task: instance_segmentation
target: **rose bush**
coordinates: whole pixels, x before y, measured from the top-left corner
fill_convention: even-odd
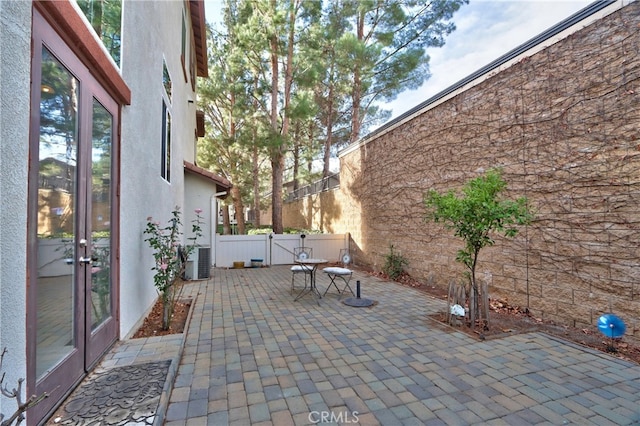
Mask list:
[[[144,234],[149,236],[145,240],[152,249],[155,262],[154,271],[154,284],[161,298],[163,305],[163,329],[168,330],[175,305],[181,293],[182,287],[177,285],[178,279],[183,275],[188,258],[197,246],[197,239],[202,236],[202,225],[201,209],[195,209],[196,219],[193,220],[192,229],[193,236],[187,238],[188,244],[181,244],[183,234],[179,206],[172,211],[172,216],[167,225],[162,228],[159,221],[154,221],[152,217],[147,217],[147,224]]]

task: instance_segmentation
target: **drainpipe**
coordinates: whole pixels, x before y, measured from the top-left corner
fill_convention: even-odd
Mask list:
[[[211,196],[210,202],[211,214],[212,216],[210,221],[211,235],[211,256],[210,263],[215,267],[217,266],[215,261],[217,257],[216,254],[216,240],[218,221],[218,197],[226,195],[228,191],[223,191],[215,193]]]

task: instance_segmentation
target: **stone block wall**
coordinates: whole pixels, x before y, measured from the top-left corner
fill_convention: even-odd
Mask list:
[[[341,188],[285,205],[285,226],[315,227],[328,232],[351,232],[355,261],[380,270],[391,244],[409,260],[408,273],[441,286],[461,277],[464,268],[454,260],[462,242],[438,224],[424,222],[424,194],[430,189],[441,191],[461,188],[465,182],[494,167],[502,167],[511,199],[526,195],[537,218],[514,239],[497,239],[496,244],[480,253],[479,275],[490,283],[490,295],[531,310],[534,315],[574,326],[594,325],[601,314],[612,311],[622,316],[628,327],[627,335],[640,338],[640,2],[632,2],[610,15],[490,76],[479,84],[423,112],[403,124],[347,150],[341,159]]]

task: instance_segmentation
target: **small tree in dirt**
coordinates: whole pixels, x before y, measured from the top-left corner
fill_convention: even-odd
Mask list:
[[[194,236],[188,238],[189,244],[181,245],[182,227],[179,209],[177,205],[167,226],[161,228],[159,222],[154,221],[152,217],[147,217],[147,226],[144,233],[150,236],[145,240],[154,251],[155,266],[151,269],[155,271],[154,284],[161,298],[163,305],[163,312],[162,329],[168,331],[175,306],[179,298],[181,288],[176,285],[179,279],[184,273],[187,259],[196,248],[197,239],[202,235],[200,209],[196,209],[196,218],[193,222],[192,231]]]
[[[474,294],[478,296],[471,299],[469,309],[472,318],[484,319],[486,325],[489,318],[482,318],[478,304],[478,298],[482,296],[476,278],[476,268],[480,249],[494,244],[492,233],[502,234],[507,237],[514,237],[518,231],[516,227],[528,224],[532,218],[532,214],[528,210],[526,197],[521,197],[514,201],[501,199],[501,194],[506,188],[506,183],[503,179],[501,170],[494,169],[488,171],[485,175],[471,180],[463,187],[461,197],[451,190],[443,195],[434,190],[429,191],[424,198],[424,203],[428,211],[425,219],[429,221],[440,222],[448,229],[454,229],[454,235],[463,239],[465,244],[464,248],[458,251],[456,260],[464,264],[468,269],[467,274]]]

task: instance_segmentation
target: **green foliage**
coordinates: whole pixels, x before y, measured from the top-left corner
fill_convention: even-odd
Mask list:
[[[359,41],[363,49],[359,59],[364,69],[371,69],[370,84],[368,84],[368,93],[392,101],[402,90],[418,88],[429,76],[428,57],[425,52],[426,48],[443,46],[445,37],[455,30],[455,26],[451,20],[455,12],[468,1],[462,0],[438,1],[426,3],[419,0],[409,0],[401,2],[358,2],[358,14],[367,21],[367,31]]]
[[[321,234],[323,233],[319,230],[301,228],[285,228],[284,231],[285,234]]]
[[[172,217],[167,225],[163,227],[151,217],[147,217],[147,224],[144,234],[148,236],[145,240],[153,251],[155,266],[151,269],[156,271],[154,275],[154,284],[162,299],[164,307],[163,312],[163,329],[168,329],[178,293],[176,289],[176,283],[184,271],[185,261],[195,249],[197,240],[202,235],[200,209],[196,209],[196,218],[193,222],[192,229],[193,237],[186,238],[191,242],[181,247],[182,225],[179,208],[178,205],[172,212]]]
[[[506,188],[506,183],[503,179],[501,170],[495,169],[489,171],[483,176],[473,179],[466,184],[462,190],[462,195],[458,196],[452,189],[443,195],[434,190],[429,191],[423,200],[427,209],[426,220],[444,224],[445,228],[453,230],[455,236],[462,238],[465,244],[464,248],[458,251],[456,260],[462,263],[469,269],[472,284],[476,289],[475,272],[479,251],[483,248],[494,244],[492,233],[502,234],[507,237],[514,237],[518,231],[517,227],[530,223],[532,216],[527,206],[527,199],[523,197],[514,201],[501,199],[501,194]]]
[[[356,140],[370,126],[377,126],[390,118],[390,111],[381,109],[385,101],[393,100],[402,91],[418,87],[429,77],[427,47],[438,47],[444,45],[444,38],[454,30],[452,15],[469,0],[453,0],[426,2],[420,0],[388,1],[356,0],[332,1],[226,0],[224,4],[222,30],[212,29],[208,44],[209,77],[199,87],[199,108],[206,113],[208,135],[198,153],[198,163],[211,170],[225,175],[239,190],[245,204],[260,197],[257,187],[250,195],[248,189],[255,181],[266,182],[259,170],[270,170],[271,186],[274,229],[282,233],[282,185],[289,180],[301,182],[312,172],[312,163],[320,159],[324,162],[323,176],[328,176],[330,159],[339,149]],[[247,152],[259,152],[260,160],[248,158]],[[267,157],[271,167],[264,162]]]
[[[53,239],[58,238],[69,239],[73,239],[75,234],[67,232],[58,232],[60,233],[48,234],[38,234],[38,239]],[[92,232],[92,239],[109,238],[110,236],[110,230],[104,230],[102,231],[96,231]]]
[[[272,228],[270,227],[259,227],[261,228],[257,228],[249,229],[247,232],[248,235],[267,235],[272,233]]]
[[[385,255],[385,263],[382,268],[383,272],[393,280],[395,280],[400,277],[403,271],[404,266],[408,265],[408,260],[403,256],[400,253],[394,252],[394,246],[391,244],[389,253]]]
[[[318,230],[307,229],[293,228],[285,228],[282,234],[321,234],[322,232]],[[269,226],[265,226],[258,228],[248,230],[248,235],[267,235],[273,232],[273,229]]]
[[[92,0],[78,0],[77,3],[96,32],[100,37],[105,47],[117,64],[120,65],[121,29],[122,0],[102,0],[98,1]]]
[[[463,187],[461,197],[451,190],[443,195],[434,190],[429,191],[423,200],[427,209],[426,220],[444,224],[445,228],[455,231],[454,235],[463,239],[466,246],[458,251],[456,260],[467,267],[466,275],[471,285],[469,308],[473,327],[476,319],[488,326],[488,312],[486,291],[481,289],[476,280],[476,268],[480,249],[494,244],[492,233],[502,234],[506,237],[514,237],[518,231],[517,227],[530,223],[533,217],[528,208],[526,198],[522,197],[514,201],[502,199],[501,194],[506,188],[506,183],[503,179],[501,170],[495,169],[489,171],[483,176],[471,180]]]

